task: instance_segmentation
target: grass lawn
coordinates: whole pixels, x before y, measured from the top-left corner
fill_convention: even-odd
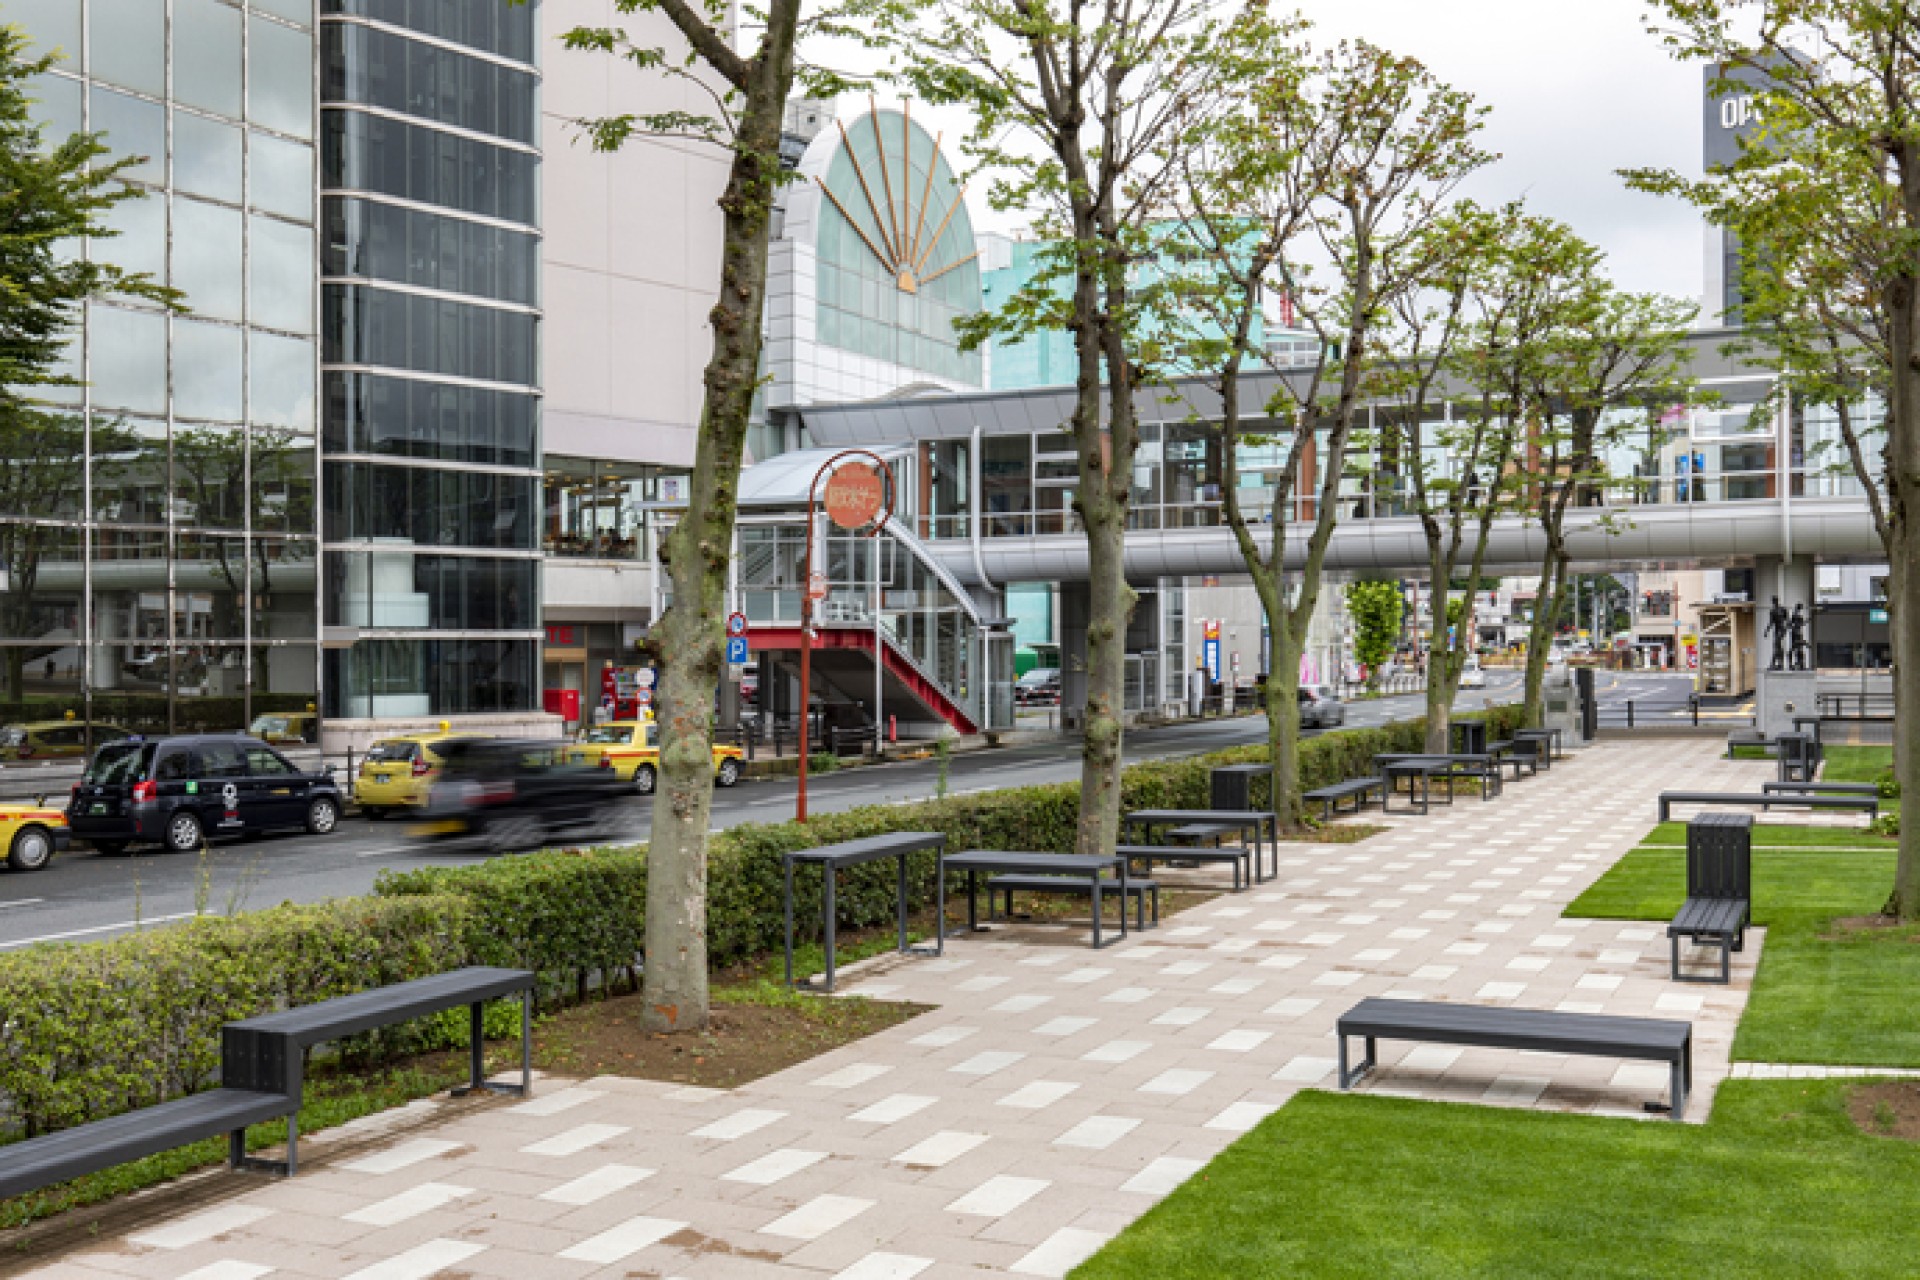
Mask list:
[[[1721,1085],[1712,1118],[1704,1127],[1303,1091],[1072,1273],[1074,1280],[1163,1280],[1180,1277],[1428,1277],[1811,1276],[1889,1277],[1914,1275],[1920,1229],[1920,1146],[1863,1134],[1845,1112],[1847,1081],[1736,1081]]]
[[[1809,847],[1789,850],[1757,849],[1753,856],[1753,919],[1769,929],[1761,966],[1732,1049],[1735,1060],[1920,1067],[1920,1019],[1914,1018],[1912,993],[1920,987],[1920,927],[1854,928],[1834,921],[1875,915],[1884,904],[1893,880],[1893,850],[1847,851]],[[1671,918],[1685,896],[1685,849],[1643,846],[1629,852],[1565,910],[1568,916],[1664,921]]]
[[[1876,834],[1863,826],[1839,828],[1756,822],[1752,832],[1755,848],[1775,847],[1865,849],[1883,848],[1892,849],[1898,845],[1896,840]],[[1673,821],[1656,825],[1642,842],[1643,846],[1669,846],[1684,849],[1686,840],[1686,821]]]

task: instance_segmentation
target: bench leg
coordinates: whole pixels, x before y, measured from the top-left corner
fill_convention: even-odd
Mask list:
[[[1680,939],[1678,935],[1670,935],[1671,966],[1670,971],[1670,981],[1681,981],[1679,947],[1680,949]]]
[[[1157,884],[1151,889],[1152,903],[1152,918],[1154,926],[1157,927],[1160,922],[1159,892]]]
[[[1732,938],[1723,934],[1720,938],[1720,957],[1721,961],[1719,982],[1723,985],[1730,985],[1730,960],[1732,949]]]
[[[1670,1118],[1676,1121],[1683,1119],[1687,1102],[1689,1068],[1680,1061],[1676,1061],[1672,1067],[1670,1089]]]

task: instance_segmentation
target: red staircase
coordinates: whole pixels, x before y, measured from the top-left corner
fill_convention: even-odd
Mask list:
[[[922,704],[961,734],[977,734],[978,727],[966,710],[951,699],[943,687],[929,677],[889,640],[882,646],[882,661],[885,671],[901,684]],[[834,650],[872,653],[875,633],[871,627],[828,626],[816,628],[813,638],[813,651]],[[749,633],[752,646],[757,651],[800,651],[802,630],[797,626],[770,626],[755,624]]]

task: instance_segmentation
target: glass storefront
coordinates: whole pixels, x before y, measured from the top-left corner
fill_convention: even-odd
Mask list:
[[[72,720],[142,732],[242,729],[261,712],[304,709],[317,698],[319,658],[314,230],[314,44],[311,1],[177,0],[170,6],[126,0],[26,5],[15,15],[38,49],[61,49],[62,59],[32,86],[47,146],[80,129],[102,132],[110,152],[141,158],[126,174],[144,196],[117,206],[106,220],[118,235],[76,247],[183,291],[187,311],[173,316],[137,299],[99,299],[83,309],[66,369],[81,385],[47,389],[42,408],[0,422],[0,718],[9,724]]]

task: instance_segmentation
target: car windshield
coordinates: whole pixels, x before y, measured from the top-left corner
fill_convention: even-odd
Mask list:
[[[145,766],[151,755],[151,744],[131,743],[117,743],[102,747],[91,762],[86,775],[86,782],[97,785],[111,785],[128,783],[140,780],[145,772]]]
[[[401,762],[410,761],[414,756],[418,748],[414,743],[396,740],[388,740],[375,743],[369,750],[367,757],[368,761],[390,762]]]
[[[582,740],[588,744],[622,744],[627,743],[634,729],[629,725],[600,725],[590,729]]]
[[[1019,678],[1017,684],[1032,686],[1049,683],[1058,678],[1058,669],[1034,669]]]
[[[24,728],[17,726],[10,726],[0,730],[0,747],[15,747],[23,744],[27,741],[28,733]]]
[[[286,735],[289,731],[289,719],[283,715],[262,715],[255,718],[248,731],[255,736],[263,737],[275,735]]]

